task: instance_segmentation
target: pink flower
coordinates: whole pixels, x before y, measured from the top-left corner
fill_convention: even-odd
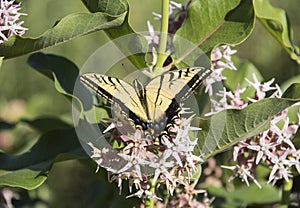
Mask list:
[[[18,13],[21,8],[21,3],[17,4],[14,4],[14,0],[9,1],[7,0],[0,0],[0,44],[7,40],[10,36],[14,35],[18,35],[20,36],[24,34],[27,29],[21,26],[24,22],[25,21],[19,21],[20,16],[23,16],[28,14],[22,13]]]
[[[272,87],[270,86],[274,81],[275,80],[274,78],[267,82],[263,83],[263,84],[259,82],[255,74],[253,72],[253,78],[254,82],[249,81],[251,80],[246,79],[246,80],[256,91],[255,95],[255,99],[251,99],[249,98],[250,101],[255,102],[264,98],[265,98],[267,92],[271,90],[275,90],[277,89],[276,87]]]

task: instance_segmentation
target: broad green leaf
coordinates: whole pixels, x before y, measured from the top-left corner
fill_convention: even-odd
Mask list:
[[[56,117],[41,117],[43,116],[33,119],[21,119],[20,121],[29,125],[33,128],[41,132],[45,132],[57,129],[64,129],[73,127],[69,124]]]
[[[93,13],[100,12],[107,13],[113,15],[119,15],[123,13],[128,11],[128,6],[129,8],[128,2],[125,0],[85,0],[81,0],[88,10]]]
[[[48,30],[43,34],[39,37],[35,38],[29,38],[16,36],[12,36],[6,41],[0,45],[0,55],[6,58],[10,58],[22,55],[40,50],[46,48],[60,44],[81,36],[97,31],[111,28],[119,26],[123,23],[127,12],[125,12],[117,15],[113,15],[108,13],[99,12],[90,14],[91,13],[81,13],[71,14],[67,16],[62,19],[52,28]]]
[[[68,124],[60,119],[55,117],[47,117],[43,116],[45,117],[40,117],[33,119],[21,119],[15,123],[10,123],[3,120],[0,120],[0,131],[3,130],[8,130],[14,128],[17,124],[21,123],[25,123],[29,125],[33,128],[41,132],[44,132],[56,129],[62,129],[69,128],[73,127],[69,124]]]
[[[31,169],[21,169],[13,171],[0,170],[0,185],[4,186],[17,187],[23,188],[28,190],[32,190],[40,186],[47,178],[45,175],[41,174],[41,172],[33,168]],[[2,157],[0,154],[0,158]]]
[[[54,81],[55,87],[57,91],[66,96],[70,98],[72,97],[76,99],[80,104],[80,102],[76,97],[78,97],[80,100],[84,100],[83,107],[90,109],[92,104],[91,96],[87,96],[89,93],[85,87],[79,82],[79,70],[75,64],[69,60],[63,57],[49,54],[37,53],[32,55],[28,59],[28,64],[35,69],[52,80]],[[73,96],[74,85],[78,86],[76,89],[80,90],[80,92],[77,92],[76,96]]]
[[[191,3],[188,11],[188,15],[181,28],[176,32],[176,36],[174,37],[175,53],[176,58],[180,57],[201,41],[205,41],[200,45],[200,49],[206,54],[209,55],[213,48],[221,44],[226,44],[233,45],[238,44],[245,40],[249,36],[253,29],[255,20],[253,8],[251,1],[229,0],[196,0]],[[196,60],[195,64],[199,65],[203,64],[200,59],[198,59],[201,54],[193,53],[183,60],[188,62]]]
[[[299,65],[300,63],[300,52],[299,47],[296,46],[293,42],[292,37],[292,33],[286,13],[283,9],[276,8],[274,7],[270,4],[269,0],[253,0],[253,4],[255,12],[255,14],[260,21],[264,26],[282,46],[289,54],[291,58],[291,59],[295,60]]]
[[[0,153],[0,185],[4,185],[16,187],[21,187],[27,189],[32,189],[37,187],[43,183],[46,178],[47,174],[51,167],[54,162],[59,161],[63,161],[72,159],[85,158],[87,157],[78,140],[74,129],[63,129],[57,130],[50,131],[42,135],[36,144],[27,152],[23,154],[15,156],[8,155],[4,153]]]
[[[249,138],[269,128],[271,119],[277,114],[295,103],[300,101],[300,84],[296,84],[292,86],[284,93],[283,98],[267,98],[251,104],[242,110],[230,109],[224,110],[214,115],[210,118],[205,120],[205,119],[200,120],[200,125],[202,129],[198,135],[198,148],[195,148],[195,154],[203,156],[205,160],[214,155],[228,148],[237,142],[241,140]]]
[[[130,25],[128,21],[128,12],[123,23],[123,24],[118,27],[113,28],[109,28],[104,30],[108,37],[113,40],[118,47],[133,64],[139,69],[146,67],[145,58],[145,54],[148,50],[148,44],[145,38],[141,35],[135,32]],[[118,14],[129,10],[129,6],[126,0],[122,0],[114,1],[106,0],[102,1],[102,0],[95,1],[85,0],[81,0],[86,6],[90,12],[106,12],[114,14]]]

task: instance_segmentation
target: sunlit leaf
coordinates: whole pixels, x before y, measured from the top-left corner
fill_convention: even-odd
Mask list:
[[[200,125],[202,129],[198,136],[198,148],[195,148],[195,154],[200,155],[206,159],[228,148],[237,142],[241,140],[249,138],[269,128],[271,119],[277,114],[295,103],[300,101],[300,84],[296,84],[292,86],[284,93],[283,98],[267,98],[251,104],[242,110],[230,109],[224,110],[205,120],[205,119],[200,120]]]
[[[182,27],[178,30],[174,39],[175,50],[175,54],[178,59],[190,50],[193,46],[197,45],[200,41],[205,41],[200,45],[200,49],[206,54],[209,55],[213,48],[221,44],[227,44],[232,45],[240,43],[248,37],[252,31],[254,26],[254,13],[251,1],[229,0],[196,0],[191,3],[188,11],[188,15]],[[193,53],[183,60],[191,64],[190,60],[194,61],[196,65],[204,65],[200,58],[201,53]]]
[[[145,58],[145,54],[148,50],[148,44],[145,38],[141,35],[135,32],[129,23],[128,18],[128,12],[123,23],[123,24],[118,27],[105,29],[104,31],[108,35],[110,39],[114,40],[114,43],[135,66],[139,69],[146,67]],[[99,12],[99,11],[112,13],[116,12],[119,14],[129,10],[129,6],[126,0],[121,0],[116,1],[104,0],[106,1],[98,0],[99,1],[81,0],[91,12]],[[118,8],[118,10],[115,9]]]
[[[119,26],[123,23],[127,12],[125,11],[119,14],[115,15],[108,13],[101,12],[93,13],[81,13],[71,14],[63,18],[58,22],[56,23],[54,27],[48,30],[39,37],[35,38],[29,38],[17,36],[12,36],[6,41],[0,45],[0,55],[6,58],[10,58],[22,55],[60,44],[69,41],[73,39],[96,31],[107,29]],[[117,10],[119,8],[114,8]]]
[[[17,187],[23,188],[29,190],[35,189],[36,188],[40,186],[47,178],[46,176],[42,174],[39,170],[34,170],[34,168],[32,169],[21,169],[13,171],[0,170],[0,185],[4,186]],[[1,153],[0,155],[0,159],[2,157]]]

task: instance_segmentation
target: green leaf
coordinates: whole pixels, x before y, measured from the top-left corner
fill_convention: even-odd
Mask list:
[[[247,81],[245,79],[251,80],[252,82],[253,78],[253,73],[257,77],[259,81],[263,81],[263,78],[261,74],[257,68],[250,61],[242,59],[239,59],[235,58],[234,60],[234,64],[238,70],[234,70],[226,69],[221,73],[226,77],[225,84],[231,91],[237,90],[236,89],[239,83],[241,88],[247,87],[249,85]]]
[[[32,55],[28,59],[28,64],[36,70],[49,78],[54,81],[55,86],[56,90],[62,94],[67,96],[69,98],[75,98],[79,104],[79,105],[83,104],[84,109],[91,109],[93,101],[91,96],[87,96],[89,92],[79,81],[79,70],[75,64],[69,60],[63,57],[49,54],[37,53]],[[74,97],[74,85],[78,91],[76,91],[76,95]],[[78,100],[83,100],[86,101],[82,103]]]
[[[246,80],[247,79],[251,81],[253,81],[253,74],[256,74],[255,75],[259,81],[263,81],[263,77],[259,71],[252,63],[247,60],[244,60],[236,58],[234,60],[234,64],[238,70],[237,71],[233,70],[225,69],[222,73],[222,75],[226,77],[225,84],[230,90],[234,92],[237,88],[239,84],[241,89],[246,87],[250,85],[249,84]],[[240,97],[246,101],[248,97],[253,98],[255,92],[255,88],[247,88],[247,90]]]
[[[256,204],[265,204],[279,202],[280,200],[280,196],[278,191],[274,185],[268,184],[267,185],[265,181],[261,182],[261,183],[262,187],[261,189],[256,186],[257,185],[252,184],[248,187],[246,186],[242,186],[237,188],[233,191],[231,191],[222,187],[219,188],[211,186],[208,187],[207,190],[210,194],[217,197],[221,197],[225,198],[226,202],[221,205],[223,205],[227,204],[232,206],[230,207],[234,207],[233,202],[235,206],[240,207],[241,204],[246,205],[258,203]]]
[[[32,169],[19,169],[21,170],[11,171],[0,170],[0,185],[14,187],[18,187],[23,188],[28,190],[32,190],[38,187],[45,181],[47,177],[44,175],[40,175],[40,171]],[[0,157],[1,159],[1,154]]]
[[[15,123],[11,123],[3,120],[1,118],[0,121],[0,131],[7,130],[14,128],[16,124]]]
[[[85,158],[87,157],[78,140],[76,133],[74,129],[62,129],[60,130],[56,130],[50,131],[42,135],[36,144],[27,152],[23,154],[15,156],[8,155],[4,153],[0,153],[0,185],[4,185],[16,187],[21,187],[27,189],[32,189],[37,187],[42,184],[45,180],[48,172],[55,161],[63,161],[72,159]]]
[[[295,83],[300,83],[300,75],[295,75],[297,76],[294,76],[284,82],[280,85],[280,87],[282,91],[286,91],[286,89],[290,86]]]
[[[57,129],[64,129],[73,127],[69,124],[56,117],[46,117],[42,116],[44,117],[39,117],[34,119],[28,120],[30,119],[21,119],[20,121],[25,123],[29,125],[35,129],[41,132],[45,132]]]
[[[257,17],[263,25],[273,36],[282,46],[289,54],[291,58],[291,59],[295,60],[299,65],[300,63],[300,52],[299,47],[298,47],[293,43],[292,38],[292,33],[288,19],[286,13],[283,9],[276,8],[272,6],[268,0],[253,0],[253,2],[255,13]]]
[[[127,12],[116,15],[107,13],[99,12],[91,14],[89,13],[81,13],[71,14],[65,17],[55,24],[55,26],[47,31],[39,37],[35,38],[28,38],[16,36],[12,36],[6,41],[0,45],[0,55],[6,58],[10,58],[22,55],[40,50],[46,48],[60,44],[81,36],[97,31],[111,28],[119,26],[123,23]]]
[[[297,83],[292,85],[283,93],[282,97],[287,98],[293,100],[298,100],[300,97],[300,83]]]
[[[114,1],[108,0],[81,0],[90,12],[94,13],[99,12],[103,12],[108,13],[112,15],[119,15],[123,13],[128,11],[128,4],[126,0],[112,0]]]
[[[300,101],[300,84],[295,84],[284,93],[283,98],[267,98],[251,104],[242,110],[230,109],[224,110],[214,115],[210,118],[206,120],[201,118],[200,122],[201,130],[198,135],[198,148],[195,148],[195,155],[202,155],[204,159],[206,159],[228,148],[237,142],[241,140],[249,138],[269,128],[271,119],[277,114],[295,103]]]
[[[188,16],[180,29],[176,32],[176,36],[174,38],[175,52],[176,58],[180,57],[201,41],[205,41],[200,45],[200,49],[208,55],[217,45],[223,44],[227,44],[231,45],[240,43],[248,37],[252,31],[254,26],[254,13],[251,1],[229,0],[196,0],[191,3],[188,12]],[[201,54],[192,54],[183,61],[188,61],[190,60],[195,61]],[[196,63],[196,64],[203,65],[203,63]]]
[[[128,12],[123,23],[123,24],[118,27],[105,29],[105,33],[109,36],[110,39],[114,40],[114,43],[137,68],[140,69],[146,67],[145,58],[145,54],[148,50],[148,44],[146,39],[141,35],[135,32],[130,25],[128,19]],[[92,1],[88,0],[81,0],[91,12],[99,12],[99,11],[112,13],[117,12],[118,14],[129,10],[129,6],[126,0],[121,0],[114,1],[106,0]]]
[[[49,54],[44,54],[40,52],[32,55],[28,58],[28,64],[39,72],[51,79],[55,81],[55,85],[57,90],[61,93],[70,96],[72,96],[73,92],[73,90],[76,80],[79,75],[79,70],[75,64],[66,58],[55,55]]]
[[[29,125],[38,131],[43,132],[49,131],[57,129],[64,129],[73,127],[69,124],[68,124],[60,119],[55,117],[50,117],[42,116],[37,118],[29,120],[30,119],[21,119],[15,123],[10,123],[0,119],[0,131],[4,130],[8,130],[14,128],[17,124],[21,123],[25,123]]]

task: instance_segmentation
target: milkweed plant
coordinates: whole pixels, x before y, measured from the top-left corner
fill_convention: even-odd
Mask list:
[[[96,196],[81,206],[99,207],[105,204],[126,207],[277,207],[300,207],[299,191],[300,157],[300,148],[298,128],[300,124],[300,113],[299,109],[300,93],[298,79],[288,78],[282,86],[274,78],[264,81],[262,74],[249,60],[240,58],[240,50],[247,51],[242,46],[249,37],[255,36],[254,29],[257,23],[273,36],[295,64],[300,64],[299,49],[293,42],[291,25],[288,20],[287,13],[283,9],[274,7],[268,0],[215,0],[211,1],[195,0],[180,2],[165,0],[152,3],[161,5],[161,13],[152,12],[153,18],[144,22],[146,32],[135,31],[129,17],[139,10],[136,3],[131,8],[126,0],[103,1],[97,0],[81,0],[89,12],[73,13],[64,17],[38,37],[26,37],[26,31],[32,30],[22,18],[32,15],[30,9],[24,11],[21,6],[30,2],[19,3],[13,0],[0,0],[0,47],[1,61],[29,54],[27,61],[29,66],[52,80],[57,91],[69,100],[72,113],[68,122],[58,116],[52,117],[45,115],[24,117],[12,122],[0,113],[0,199],[1,206],[11,208],[20,205],[33,206],[34,195],[30,201],[24,199],[24,191],[30,192],[40,189],[51,173],[55,163],[72,160],[78,160],[98,178],[99,189],[93,189],[95,195],[102,199],[100,203]],[[128,113],[121,110],[118,105],[110,105],[103,99],[93,95],[78,79],[82,73],[75,63],[63,56],[43,53],[41,51],[97,31],[103,31],[108,39],[124,54],[125,60],[149,79],[175,69],[194,67],[203,67],[211,69],[211,73],[195,91],[188,101],[180,103],[180,111],[162,134],[154,137],[132,122]],[[25,145],[23,150],[6,150],[2,144],[1,140],[6,132],[13,132],[19,125],[25,125],[34,130],[39,137],[29,148]],[[122,79],[133,76],[126,71],[126,64],[110,69]],[[106,58],[97,57],[101,62],[99,67],[105,66],[115,54],[103,49]],[[108,191],[107,186],[116,187],[119,191],[111,197],[100,197]],[[1,76],[5,79],[5,70],[10,70],[4,68]],[[258,51],[263,51],[265,46],[261,46]],[[192,83],[186,83],[186,87],[190,87]],[[101,185],[105,180],[109,185]],[[51,199],[43,205],[51,204]],[[93,69],[97,73],[106,73]],[[95,119],[91,119],[91,111]]]

